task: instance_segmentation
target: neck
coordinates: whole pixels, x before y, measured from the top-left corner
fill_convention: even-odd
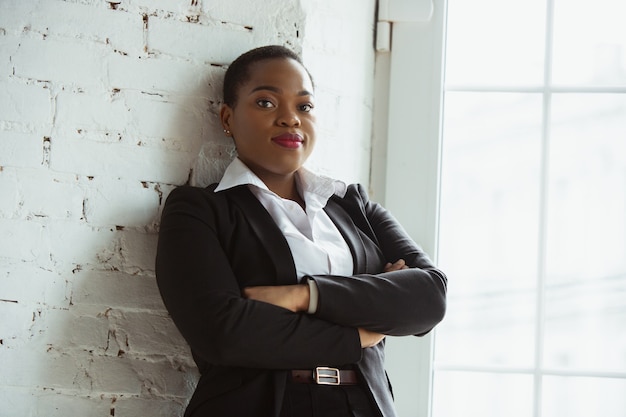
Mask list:
[[[294,201],[304,208],[304,202],[298,190],[296,179],[296,173],[293,173],[287,176],[279,176],[267,175],[260,178],[270,190],[282,198]]]

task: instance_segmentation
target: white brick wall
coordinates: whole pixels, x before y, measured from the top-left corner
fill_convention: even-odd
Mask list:
[[[187,348],[164,309],[153,277],[159,215],[166,196],[176,186],[189,181],[200,186],[216,180],[232,157],[232,146],[219,127],[220,88],[225,65],[246,49],[269,43],[285,44],[303,52],[305,62],[316,78],[321,137],[311,167],[347,181],[368,182],[371,126],[374,0],[0,0],[0,417],[180,416],[197,377]]]

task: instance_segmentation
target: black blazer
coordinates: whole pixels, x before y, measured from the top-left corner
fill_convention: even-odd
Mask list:
[[[354,260],[354,276],[312,276],[319,288],[319,305],[315,315],[294,313],[270,304],[242,298],[241,289],[248,286],[297,284],[294,262],[287,242],[269,214],[245,185],[215,193],[213,185],[204,189],[186,186],[175,189],[167,199],[161,220],[156,265],[157,282],[165,304],[179,330],[190,346],[201,376],[184,416],[220,416],[257,417],[279,416],[288,369],[312,369],[318,366],[355,366],[365,380],[374,399],[384,417],[395,417],[391,388],[384,369],[384,341],[372,348],[361,349],[357,327],[391,335],[422,335],[430,331],[443,317],[445,310],[446,279],[389,213],[378,204],[371,202],[361,186],[350,185],[344,197],[332,196],[325,209],[347,242]],[[382,274],[385,264],[403,258],[411,268]]]

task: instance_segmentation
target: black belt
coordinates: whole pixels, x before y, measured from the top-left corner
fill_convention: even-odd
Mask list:
[[[340,370],[336,368],[324,367],[318,367],[313,370],[292,370],[291,373],[292,381],[296,383],[305,383],[323,385],[358,385],[358,380],[357,373],[353,370]]]

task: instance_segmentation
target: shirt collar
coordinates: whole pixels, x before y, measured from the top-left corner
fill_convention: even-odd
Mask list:
[[[298,177],[298,185],[306,200],[306,194],[310,193],[323,198],[326,200],[335,194],[342,198],[347,190],[347,185],[342,181],[319,175],[303,167],[297,171]],[[214,192],[218,192],[232,188],[241,185],[251,185],[271,193],[263,181],[246,166],[239,158],[235,158],[229,165]]]

